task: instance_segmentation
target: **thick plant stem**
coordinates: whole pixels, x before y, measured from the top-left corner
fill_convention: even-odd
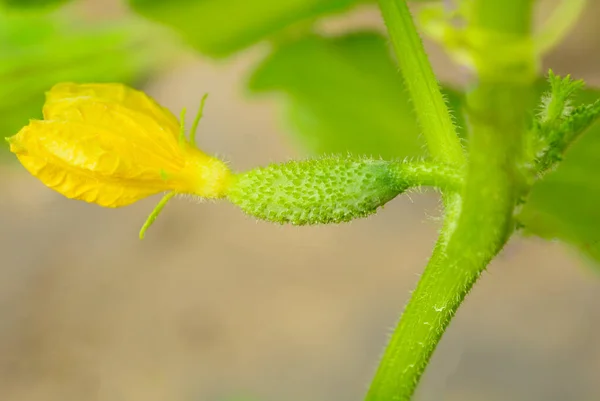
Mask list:
[[[397,55],[399,65],[409,93],[415,107],[416,116],[428,146],[432,158],[451,164],[460,165],[464,164],[464,154],[455,130],[454,124],[442,95],[437,81],[427,57],[411,16],[405,0],[378,0],[383,17],[388,29],[393,46]]]
[[[392,338],[367,398],[368,401],[391,400],[409,400],[429,359],[447,326],[468,292],[489,262],[504,245],[512,230],[512,212],[519,192],[520,172],[515,168],[516,160],[515,156],[520,154],[519,137],[511,136],[512,143],[501,136],[502,131],[482,123],[473,139],[467,182],[463,198],[462,210],[458,219],[457,225],[444,250],[435,252],[412,297]]]
[[[502,249],[513,230],[513,211],[524,185],[521,168],[530,84],[509,75],[480,77],[479,85],[468,97],[471,131],[466,182],[460,197],[454,195],[446,198],[446,213],[445,224],[431,259],[389,343],[367,396],[366,401],[403,401],[410,400],[435,348],[464,298],[493,257]],[[467,21],[481,28],[514,35],[528,35],[531,12],[531,0],[472,0],[474,21]],[[405,6],[404,1],[389,1],[393,3]],[[533,59],[523,61],[531,67]],[[402,57],[411,57],[410,53],[406,54]]]
[[[409,400],[430,358],[442,335],[464,298],[492,258],[499,252],[509,237],[512,230],[512,212],[520,191],[521,175],[517,165],[520,160],[524,120],[503,121],[502,127],[490,116],[474,123],[466,186],[462,195],[463,201],[456,227],[444,247],[439,243],[416,289],[388,346],[367,397],[367,401],[392,401]],[[513,89],[491,88],[503,92],[499,107],[507,107],[522,100],[522,90]],[[483,85],[478,91],[487,92]],[[486,107],[488,113],[494,111]]]

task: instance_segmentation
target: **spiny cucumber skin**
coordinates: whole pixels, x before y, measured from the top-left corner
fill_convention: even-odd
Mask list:
[[[246,213],[259,219],[282,224],[305,225],[340,223],[374,214],[377,209],[408,188],[408,184],[395,178],[389,169],[389,162],[376,160],[356,160],[336,158],[326,158],[303,161],[294,161],[251,170],[235,176],[227,194],[230,201],[238,206]]]

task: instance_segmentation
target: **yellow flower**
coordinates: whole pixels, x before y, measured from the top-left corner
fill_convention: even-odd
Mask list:
[[[10,148],[27,170],[49,187],[69,198],[82,200],[106,207],[118,207],[128,205],[143,198],[165,191],[171,192],[159,205],[147,224],[151,223],[169,198],[176,194],[190,194],[206,198],[223,198],[226,194],[231,175],[229,168],[219,159],[207,155],[195,147],[194,136],[196,127],[201,116],[202,106],[193,126],[190,140],[186,140],[183,125],[183,112],[181,125],[174,115],[143,93],[120,84],[83,84],[64,83],[54,86],[47,94],[43,112],[44,120],[33,120],[17,134],[9,138]]]

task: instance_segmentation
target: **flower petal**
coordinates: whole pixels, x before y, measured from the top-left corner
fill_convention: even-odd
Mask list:
[[[158,127],[177,138],[179,131],[179,121],[169,110],[161,106],[151,98],[142,92],[118,83],[100,84],[87,84],[61,83],[54,86],[46,95],[46,102],[43,109],[44,119],[49,120],[59,119],[66,120],[79,119],[83,117],[77,114],[76,109],[72,106],[93,103],[119,105],[137,115],[145,115],[147,119],[153,120]]]
[[[68,91],[59,89],[63,86],[71,88],[70,84],[62,84],[54,86],[60,90],[49,92],[48,99],[43,111],[47,120],[56,120],[78,124],[81,130],[96,133],[91,139],[101,142],[105,148],[123,151],[122,156],[137,163],[155,166],[160,165],[166,170],[178,170],[183,166],[182,148],[178,136],[178,126],[175,133],[169,129],[176,127],[167,122],[173,114],[164,115],[147,113],[143,110],[127,107],[131,102],[119,103],[108,100],[108,97],[84,96],[68,97]],[[86,91],[81,88],[88,85],[77,85],[80,94]],[[139,91],[133,95],[149,99]],[[166,117],[167,127],[160,124]],[[109,84],[110,88],[122,85]],[[134,91],[125,87],[124,91]]]
[[[134,181],[124,178],[100,176],[91,171],[76,167],[50,153],[43,145],[37,142],[22,142],[23,136],[17,135],[9,139],[11,150],[16,155],[23,166],[33,175],[49,187],[69,198],[82,200],[94,203],[107,207],[116,207],[128,205],[148,196],[164,191],[164,185],[150,185],[146,182]],[[26,127],[21,132],[30,128]]]
[[[94,203],[107,207],[124,206],[151,195],[162,192],[185,193],[208,198],[219,198],[225,196],[232,175],[226,164],[220,160],[207,155],[187,141],[179,141],[179,122],[172,114],[143,93],[119,84],[58,84],[48,92],[44,113],[46,120],[42,121],[33,120],[17,134],[9,139],[11,150],[19,159],[26,169],[48,186],[68,197]]]
[[[11,151],[16,154],[23,166],[46,185],[70,198],[83,200],[111,207],[123,206],[143,198],[169,189],[169,184],[160,168],[143,167],[135,162],[140,155],[130,157],[122,154],[130,150],[125,141],[114,136],[91,131],[83,125],[60,121],[33,121],[10,139]]]

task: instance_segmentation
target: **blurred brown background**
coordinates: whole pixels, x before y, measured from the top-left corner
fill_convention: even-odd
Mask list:
[[[224,202],[197,204],[183,200],[172,202],[142,242],[136,233],[157,199],[150,199],[125,209],[111,210],[68,200],[51,191],[17,166],[1,166],[0,230],[0,401],[216,401],[241,396],[268,401],[310,401],[362,400],[385,343],[426,262],[438,229],[439,204],[434,194],[417,194],[396,199],[374,218],[339,226],[295,228],[256,222]],[[436,353],[419,390],[418,400],[560,401],[600,399],[600,274],[592,270],[576,253],[559,245],[532,239],[513,240],[469,295]],[[245,75],[264,49],[260,47],[233,59],[216,63],[190,55],[146,86],[147,91],[174,111],[195,105],[204,92],[211,92],[199,138],[202,148],[225,156],[237,170],[297,156],[293,140],[285,135],[277,115],[277,100],[250,100],[243,92]],[[547,59],[547,66],[600,86],[600,3],[595,2],[567,41]],[[341,30],[356,25],[380,25],[377,11],[369,6],[328,22],[323,29]],[[460,82],[465,80],[436,47],[427,44],[441,78]],[[109,17],[125,12],[115,1],[95,0],[81,6],[87,14]]]

